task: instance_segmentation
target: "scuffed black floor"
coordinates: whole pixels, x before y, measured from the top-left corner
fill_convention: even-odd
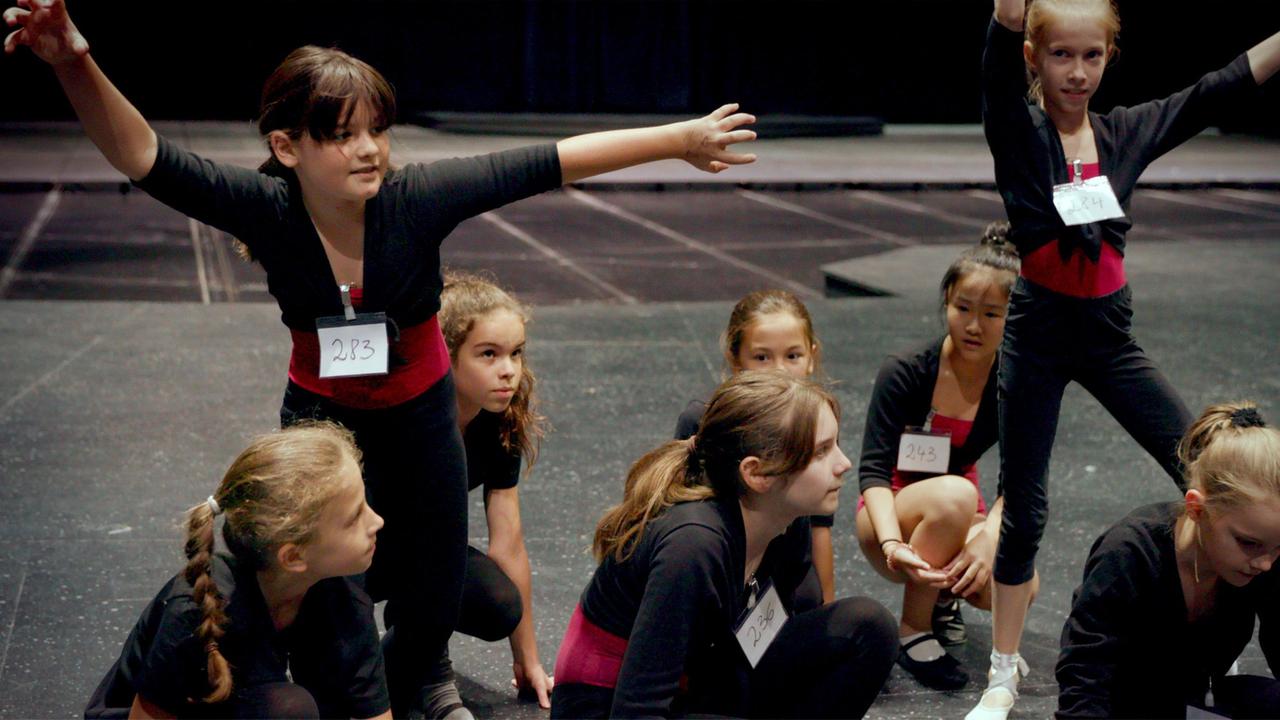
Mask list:
[[[224,239],[191,225],[140,193],[64,193],[39,224],[47,193],[0,193],[1,335],[6,343],[0,389],[0,718],[75,717],[153,591],[180,567],[179,513],[205,496],[248,436],[276,426],[289,344],[258,270],[227,255]],[[883,355],[942,332],[932,291],[944,261],[884,276],[895,298],[823,298],[820,264],[920,245],[945,245],[920,257],[948,256],[1003,210],[990,192],[718,192],[560,191],[464,223],[444,245],[447,263],[489,271],[535,305],[528,352],[554,429],[532,476],[521,482],[524,525],[532,561],[539,650],[549,670],[573,605],[593,567],[586,549],[596,518],[619,497],[626,465],[665,438],[688,399],[705,393],[720,376],[716,340],[734,300],[749,289],[786,282],[805,292],[826,352],[826,367],[846,412],[841,445],[856,456],[871,383]],[[1280,418],[1280,380],[1274,362],[1280,328],[1275,299],[1280,289],[1280,193],[1222,190],[1138,192],[1128,266],[1135,293],[1135,334],[1194,410],[1223,399],[1252,397],[1269,417]],[[1172,484],[1088,395],[1073,385],[1066,395],[1051,471],[1052,514],[1040,557],[1043,591],[1030,616],[1024,649],[1033,669],[1015,718],[1047,718],[1057,702],[1052,670],[1061,626],[1089,544],[1111,522],[1137,504],[1176,497]],[[541,717],[509,691],[510,659],[506,645],[456,637],[451,650],[464,694],[480,718]],[[978,692],[930,693],[896,668],[871,718],[961,718]],[[838,592],[871,596],[898,610],[898,590],[874,576],[851,536],[856,484],[846,486],[836,527]],[[967,610],[972,641],[958,653],[979,685],[989,647],[989,615]],[[472,503],[471,542],[484,546],[483,517],[478,496]],[[995,452],[981,463],[987,497],[994,492]],[[1247,671],[1267,671],[1255,645],[1241,661]]]

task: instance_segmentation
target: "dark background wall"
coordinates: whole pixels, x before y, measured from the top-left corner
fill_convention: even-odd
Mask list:
[[[251,120],[263,79],[290,49],[305,43],[336,45],[373,63],[396,85],[405,115],[428,110],[470,111],[703,113],[725,101],[739,101],[751,112],[879,116],[889,122],[970,123],[978,121],[978,69],[982,40],[991,5],[989,0],[476,0],[260,0],[250,3],[71,0],[70,10],[107,73],[149,118]],[[1095,101],[1095,110],[1135,102],[1175,91],[1280,28],[1280,0],[1122,0],[1121,52]],[[0,120],[60,119],[73,117],[49,69],[25,52],[0,59],[4,96],[0,103]],[[1266,101],[1235,129],[1274,130],[1280,123],[1280,93],[1269,87]]]

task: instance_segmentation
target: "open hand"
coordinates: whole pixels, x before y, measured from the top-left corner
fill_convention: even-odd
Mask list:
[[[17,0],[17,6],[8,8],[4,13],[4,19],[7,27],[18,27],[5,38],[4,49],[6,53],[14,53],[19,45],[26,45],[40,58],[53,66],[75,60],[89,52],[89,44],[75,27],[66,11],[64,0]]]
[[[755,117],[749,114],[737,112],[739,104],[731,103],[723,106],[705,117],[687,122],[685,161],[706,172],[718,173],[733,165],[746,164],[756,161],[756,155],[728,152],[727,147],[735,143],[746,142],[756,139],[756,132],[741,127],[755,122]]]
[[[540,707],[544,709],[550,709],[550,696],[554,686],[554,677],[547,675],[541,664],[535,662],[527,667],[520,663],[513,663],[513,669],[514,677],[511,685],[516,688],[519,696],[526,699],[536,699]]]

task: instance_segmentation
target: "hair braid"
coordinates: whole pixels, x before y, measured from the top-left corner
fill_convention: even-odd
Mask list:
[[[228,663],[218,649],[218,641],[224,634],[223,626],[226,622],[225,602],[212,576],[212,557],[214,541],[214,515],[208,504],[202,503],[188,510],[187,537],[185,551],[188,561],[183,575],[193,589],[193,598],[202,611],[203,618],[196,630],[197,637],[204,642],[207,658],[208,683],[211,691],[202,701],[209,703],[218,703],[228,698],[232,689],[232,679]]]

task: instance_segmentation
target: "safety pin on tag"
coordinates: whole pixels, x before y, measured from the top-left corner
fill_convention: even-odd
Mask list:
[[[339,285],[341,295],[341,299],[344,307],[344,315],[347,321],[353,321],[357,318],[352,304],[350,292],[350,284],[343,283]]]
[[[1082,162],[1079,158],[1072,160],[1073,172],[1073,178],[1072,183],[1077,186],[1083,184]]]

